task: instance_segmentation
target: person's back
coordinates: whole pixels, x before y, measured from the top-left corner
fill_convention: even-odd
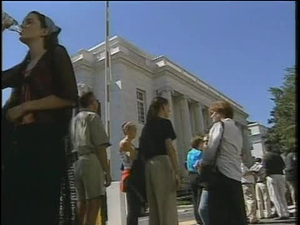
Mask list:
[[[263,165],[266,171],[266,174],[267,176],[272,175],[283,175],[283,171],[285,167],[285,164],[281,156],[277,153],[268,151],[264,156],[263,161]]]
[[[96,113],[86,110],[83,111],[79,112],[72,120],[71,137],[73,141],[74,150],[80,155],[91,153],[95,152],[95,142],[94,144],[91,138],[93,138],[90,136],[95,135],[91,131],[90,126],[92,122],[101,118],[97,118],[95,117],[99,117]]]
[[[147,123],[143,129],[141,136],[141,140],[143,140],[139,143],[143,144],[142,149],[145,149],[144,153],[145,157],[146,160],[158,155],[168,155],[167,150],[165,144],[166,134],[168,134],[172,131],[166,129],[169,129],[171,124],[170,120],[163,118],[157,117],[150,121],[152,122]],[[175,133],[174,136],[170,137],[171,138],[175,137]]]

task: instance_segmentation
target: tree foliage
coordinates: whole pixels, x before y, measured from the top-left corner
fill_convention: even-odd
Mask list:
[[[286,69],[286,73],[284,77],[284,81],[282,87],[271,87],[269,90],[273,97],[270,99],[276,104],[270,114],[269,124],[272,124],[272,126],[268,131],[265,137],[268,144],[274,146],[284,152],[294,150],[296,149],[296,83],[295,85],[296,77],[296,72],[295,67]]]

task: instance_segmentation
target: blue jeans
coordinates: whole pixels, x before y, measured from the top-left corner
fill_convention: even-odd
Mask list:
[[[209,192],[207,190],[203,189],[202,191],[199,207],[198,211],[200,215],[201,219],[203,223],[203,225],[209,225],[209,219],[208,198]]]

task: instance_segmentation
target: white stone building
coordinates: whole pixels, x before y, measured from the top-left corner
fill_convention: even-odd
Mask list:
[[[110,39],[112,72],[113,82],[119,81],[121,84],[121,89],[114,85],[111,92],[111,135],[110,139],[112,144],[110,155],[112,166],[112,176],[114,180],[120,180],[120,168],[121,164],[118,152],[119,142],[123,136],[121,125],[127,121],[134,121],[138,127],[138,138],[145,121],[148,107],[153,97],[160,95],[168,99],[171,104],[171,118],[177,137],[175,144],[177,150],[182,173],[184,169],[183,165],[190,146],[191,137],[197,133],[202,133],[207,130],[211,123],[208,113],[208,108],[214,101],[223,99],[231,103],[235,111],[234,119],[243,133],[245,148],[249,149],[250,155],[250,146],[248,140],[247,120],[248,114],[244,111],[242,106],[227,97],[167,58],[163,56],[155,57],[141,50],[137,47],[120,37],[116,36]],[[77,81],[88,85],[92,87],[96,96],[101,103],[101,113],[103,122],[105,113],[104,78],[105,43],[102,43],[88,50],[80,50],[72,59]]]
[[[263,137],[266,133],[268,128],[256,122],[252,122],[248,124],[249,134],[249,138],[251,145],[252,143],[252,148],[251,152],[252,156],[256,157],[257,158],[262,158],[264,153],[265,153],[265,147]]]

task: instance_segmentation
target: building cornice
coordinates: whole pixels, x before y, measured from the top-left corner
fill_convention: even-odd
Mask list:
[[[181,75],[178,71],[171,67],[166,66],[157,71],[156,76],[156,78],[162,76],[169,76],[181,83],[184,81],[186,83],[196,91],[201,93],[202,96],[207,96],[211,101],[210,101],[205,100],[207,99],[199,96],[193,100],[199,101],[207,106],[213,101],[216,101],[221,99],[228,100],[216,95],[208,89],[203,88],[203,86],[198,85],[190,79],[186,77]],[[229,101],[231,103],[234,108],[236,112],[238,112],[243,115],[243,116],[248,117],[248,115],[241,107],[237,107],[236,104],[233,103]],[[164,73],[167,71],[169,73]]]
[[[156,63],[158,67],[156,71],[160,71],[160,68],[164,68],[167,67],[171,68],[180,73],[181,76],[179,77],[182,77],[182,75],[190,80],[195,84],[195,83],[212,93],[220,98],[225,100],[229,102],[234,105],[242,111],[244,111],[242,106],[237,103],[226,96],[224,95],[220,92],[203,81],[198,78],[187,71],[164,56],[159,56],[152,60],[152,61]]]
[[[225,100],[232,104],[240,113],[247,117],[249,115],[244,111],[243,107],[220,92],[184,69],[164,56],[155,57],[143,51],[136,46],[118,36],[113,36],[109,41],[112,60],[121,60],[126,63],[134,66],[141,70],[147,71],[147,76],[156,78],[160,76],[168,75],[168,73],[162,73],[162,71],[167,71],[173,75],[173,79],[175,76],[179,82],[185,81],[188,84],[204,93],[210,97],[210,99],[214,99],[218,100],[221,99]],[[81,50],[71,58],[75,68],[84,65],[86,68],[91,67],[95,67],[101,65],[105,58],[105,42],[102,43],[88,50]]]
[[[112,60],[112,64],[119,62],[121,62],[125,64],[126,65],[133,67],[138,70],[140,71],[147,76],[152,79],[154,78],[153,71],[147,67],[137,62],[124,54],[124,52],[120,51],[113,53],[111,59]],[[105,59],[103,58],[99,60],[98,60],[96,65],[97,67],[98,68],[104,66]],[[103,68],[104,70],[104,67]]]

